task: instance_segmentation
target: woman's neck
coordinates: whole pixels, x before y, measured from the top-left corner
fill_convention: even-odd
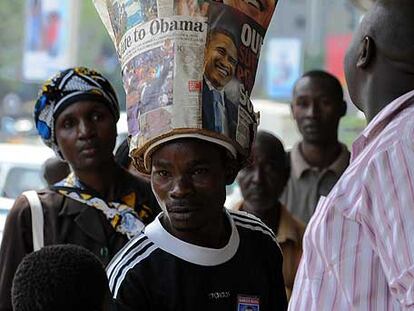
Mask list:
[[[75,174],[78,179],[84,184],[98,192],[103,198],[108,198],[111,192],[111,189],[117,176],[118,167],[115,161],[111,160],[100,168],[94,168],[90,170],[75,170]]]

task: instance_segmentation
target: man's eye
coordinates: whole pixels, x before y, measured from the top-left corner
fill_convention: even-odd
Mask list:
[[[230,63],[234,66],[237,66],[237,62],[238,63],[236,59],[232,58],[229,59]]]
[[[208,170],[207,168],[198,168],[194,170],[193,173],[194,175],[198,175],[205,174],[209,171]]]
[[[167,177],[169,175],[168,171],[164,170],[160,170],[156,172],[157,175],[161,177]]]
[[[307,104],[306,100],[298,100],[297,102],[296,100],[296,105],[300,107],[306,107],[307,105]]]
[[[220,47],[216,48],[217,52],[222,55],[225,55],[225,49],[224,49]]]
[[[320,101],[319,101],[322,106],[330,106],[332,102],[333,101],[331,101],[327,98],[321,98]]]

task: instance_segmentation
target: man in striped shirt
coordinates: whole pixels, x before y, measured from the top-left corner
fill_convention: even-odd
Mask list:
[[[328,196],[321,199],[305,233],[303,258],[298,271],[289,310],[414,310],[414,121],[414,0],[377,0],[361,23],[346,57],[346,76],[351,97],[355,105],[365,113],[369,124],[353,145],[351,164]]]
[[[119,310],[134,311],[156,310],[171,311],[215,310],[220,311],[236,310],[243,311],[250,307],[254,310],[270,311],[287,309],[287,305],[282,272],[282,255],[272,231],[263,224],[258,218],[242,212],[227,212],[223,206],[225,199],[225,185],[233,182],[236,172],[235,160],[231,160],[224,148],[214,143],[195,138],[179,138],[163,144],[152,154],[151,185],[163,211],[156,220],[147,226],[142,234],[135,237],[116,256],[107,269],[111,290]]]

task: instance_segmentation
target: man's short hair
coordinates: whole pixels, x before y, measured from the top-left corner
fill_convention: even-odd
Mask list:
[[[44,163],[42,167],[43,175],[43,177],[49,185],[52,185],[58,182],[67,177],[70,173],[70,169],[69,164],[65,162],[56,157],[52,157],[52,158],[47,159]]]
[[[129,146],[128,139],[125,139],[119,146],[117,149],[114,157],[116,162],[122,167],[126,169],[128,169],[129,166],[131,162],[131,158],[129,156]]]
[[[207,41],[207,46],[212,38],[216,35],[218,34],[222,34],[228,37],[233,43],[237,50],[238,46],[236,39],[236,38],[231,32],[227,30],[222,28],[216,27],[209,30]]]
[[[103,265],[95,255],[89,251],[79,246],[69,245],[58,245],[48,246],[26,256],[18,267],[13,281],[12,292],[13,311],[97,311],[102,310],[105,300],[109,294],[109,289],[106,274]]]
[[[339,80],[336,77],[329,73],[325,71],[319,70],[312,70],[303,74],[300,79],[296,80],[298,81],[306,77],[311,78],[315,78],[323,80],[329,85],[329,91],[333,96],[333,97],[339,101],[343,101],[344,93],[343,95],[343,90]],[[296,90],[296,84],[295,86],[294,90],[295,88]]]
[[[259,148],[263,150],[263,152],[268,152],[272,157],[274,161],[278,164],[281,169],[289,169],[288,156],[284,148],[282,141],[277,137],[271,133],[262,130],[257,132],[254,143],[254,148]]]

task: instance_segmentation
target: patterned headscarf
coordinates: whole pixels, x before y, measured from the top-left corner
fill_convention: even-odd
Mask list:
[[[44,84],[41,89],[34,109],[34,114],[35,124],[39,134],[46,145],[53,149],[58,157],[62,157],[57,144],[54,131],[55,121],[58,115],[71,104],[84,100],[94,100],[107,105],[114,116],[116,122],[119,118],[119,105],[115,91],[109,81],[99,73],[93,70],[83,67],[75,67],[60,72]]]

